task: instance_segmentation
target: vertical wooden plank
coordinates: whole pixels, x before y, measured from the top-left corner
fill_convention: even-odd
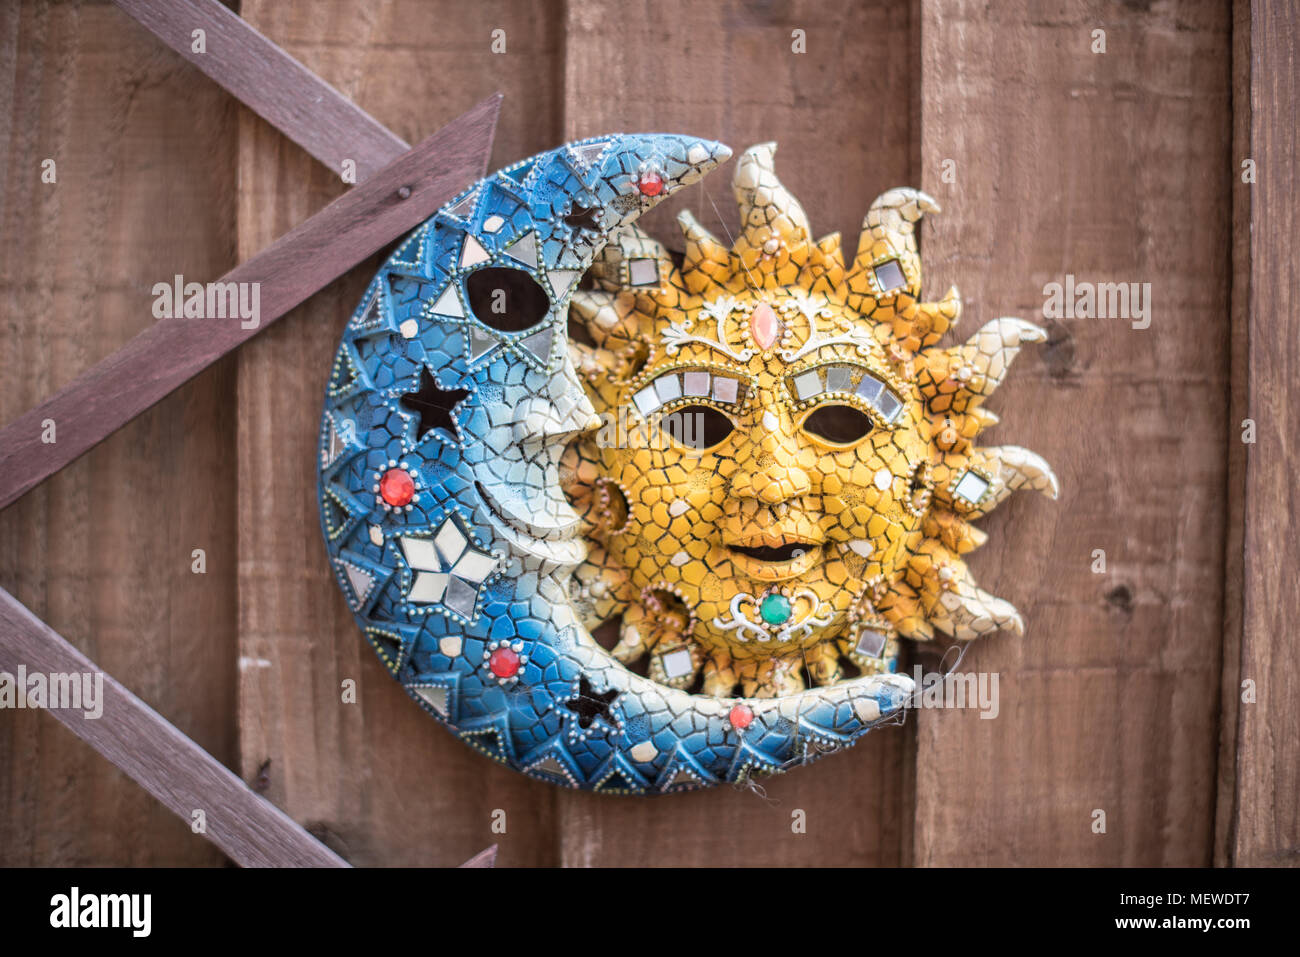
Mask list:
[[[880,2],[849,4],[807,0],[777,5],[739,0],[710,4],[673,1],[632,5],[605,0],[569,0],[564,100],[566,140],[617,130],[661,130],[692,133],[724,141],[737,152],[758,142],[778,141],[777,172],[806,208],[817,236],[841,230],[851,252],[870,200],[892,186],[913,185],[911,87],[915,77],[911,5]],[[902,861],[902,820],[910,811],[910,794],[905,792],[904,754],[911,746],[911,729],[881,730],[845,753],[764,783],[765,796],[723,788],[655,800],[628,800],[567,791],[559,797],[563,862],[569,865],[883,865]],[[728,166],[644,218],[643,225],[671,248],[684,248],[672,218],[686,207],[721,237],[738,229]],[[792,833],[792,810],[806,811],[807,833]],[[805,31],[807,53],[792,52],[794,30]]]
[[[1231,863],[1241,866],[1300,864],[1300,685],[1294,638],[1300,607],[1294,576],[1300,554],[1296,531],[1296,430],[1300,422],[1294,406],[1295,383],[1300,379],[1300,341],[1294,325],[1300,272],[1300,225],[1293,190],[1300,177],[1300,144],[1297,133],[1297,98],[1300,94],[1300,46],[1294,11],[1282,5],[1253,2],[1250,10],[1250,158],[1255,161],[1257,180],[1250,188],[1250,238],[1246,414],[1256,422],[1256,443],[1247,448],[1244,505],[1244,562],[1240,678],[1254,683],[1255,700],[1237,704],[1236,790]]]
[[[923,50],[922,43],[922,0],[910,0],[909,11],[911,26],[909,48],[908,75],[912,78],[910,83],[909,112],[911,117],[909,151],[910,183],[919,185],[921,179],[922,155],[921,71]],[[901,776],[901,792],[904,798],[899,829],[900,853],[899,864],[908,867],[915,866],[915,809],[917,778],[916,722],[910,722],[906,739],[902,744]],[[913,670],[919,662],[923,668],[935,666],[929,659],[933,653],[914,645],[909,649],[904,663]],[[937,287],[931,282],[926,291],[930,296]]]
[[[981,585],[1019,605],[1028,625],[1026,636],[985,639],[970,651],[965,669],[1000,673],[1001,711],[996,721],[957,711],[923,711],[918,732],[915,863],[931,865],[1014,864],[1205,865],[1212,857],[1225,513],[1227,410],[1230,193],[1230,19],[1226,5],[1194,3],[1120,6],[1095,3],[1044,10],[1036,3],[927,2],[922,3],[923,182],[948,212],[926,220],[925,249],[935,287],[959,281],[967,302],[963,335],[1000,314],[1042,321],[1045,284],[1072,274],[1082,282],[1151,282],[1150,328],[1136,330],[1125,318],[1048,320],[1049,343],[1026,350],[991,405],[1004,419],[989,441],[1025,445],[1045,455],[1061,477],[1060,501],[1015,500],[982,524],[992,540],[971,562]],[[1107,571],[1092,574],[1093,550],[1105,549]],[[955,160],[956,182],[941,181],[942,160]],[[1094,833],[1094,810],[1105,811],[1106,833]],[[1106,53],[1092,52],[1097,29],[1105,30]]]
[[[0,155],[7,173],[0,190],[0,291],[5,315],[0,420],[9,421],[139,332],[151,320],[152,284],[180,274],[205,282],[234,265],[234,115],[227,95],[111,5],[24,3],[0,9]],[[230,764],[234,756],[235,615],[233,365],[222,361],[0,515],[0,584],[216,757]],[[197,865],[223,862],[221,853],[46,714],[5,710],[0,719],[0,805],[0,865]],[[192,573],[192,549],[204,549],[206,574]],[[54,159],[57,183],[40,181],[44,159]]]
[[[1250,214],[1252,185],[1242,181],[1241,163],[1251,155],[1251,23],[1250,0],[1232,0],[1232,165],[1237,168],[1232,182],[1232,279],[1230,319],[1231,332],[1225,539],[1224,612],[1219,733],[1219,756],[1216,771],[1216,787],[1214,865],[1230,867],[1233,857],[1237,779],[1238,711],[1240,706],[1244,559],[1246,444],[1241,441],[1240,425],[1247,416],[1249,296],[1250,282]]]
[[[316,438],[326,379],[341,330],[380,261],[376,258],[328,288],[239,352],[238,413],[240,645],[239,764],[248,781],[263,775],[267,796],[355,865],[457,865],[495,841],[502,866],[555,863],[552,789],[485,760],[441,729],[406,696],[362,639],[330,573],[315,511]],[[340,1],[301,7],[251,0],[240,11],[249,22],[403,138],[415,142],[499,88],[505,94],[492,169],[554,145],[559,136],[560,4]],[[239,247],[242,256],[255,251],[345,188],[342,183],[250,113],[240,115]],[[359,703],[342,704],[341,682],[356,679]],[[493,810],[506,810],[506,834],[491,832]],[[490,52],[494,29],[505,30],[506,53]]]

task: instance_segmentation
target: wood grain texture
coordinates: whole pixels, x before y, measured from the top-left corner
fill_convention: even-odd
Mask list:
[[[240,766],[247,779],[267,764],[267,796],[355,865],[457,865],[496,842],[502,867],[557,863],[553,788],[492,763],[448,734],[407,697],[362,639],[331,573],[318,522],[314,465],[324,389],[341,332],[380,261],[377,256],[322,291],[288,319],[239,351],[238,419],[240,586]],[[561,60],[559,3],[336,2],[299,6],[258,0],[243,4],[243,17],[400,134],[414,140],[495,89],[506,93],[492,169],[559,143],[557,88]],[[252,252],[339,188],[337,180],[297,151],[285,151],[280,135],[257,117],[243,116],[240,134],[239,249]],[[359,703],[342,704],[341,682],[356,679]],[[492,30],[505,30],[507,53],[491,53]],[[493,810],[506,811],[506,833],[492,832]]]
[[[1300,182],[1300,137],[1297,133],[1297,103],[1300,96],[1300,29],[1292,8],[1258,1],[1252,4],[1250,47],[1251,64],[1250,155],[1256,162],[1257,180],[1250,188],[1250,275],[1247,414],[1257,422],[1257,442],[1247,449],[1245,477],[1244,591],[1240,678],[1255,683],[1256,701],[1237,705],[1236,794],[1233,828],[1233,864],[1252,866],[1300,865],[1300,682],[1294,634],[1300,607],[1294,572],[1300,562],[1300,540],[1296,533],[1299,416],[1293,399],[1300,376],[1300,340],[1294,327],[1300,284],[1300,218],[1294,196],[1295,183]]]
[[[467,183],[483,174],[500,99],[490,96],[381,170],[215,281],[259,287],[260,316],[246,322],[239,318],[166,318],[158,320],[63,389],[0,430],[0,509],[7,505],[233,349],[272,324],[286,312],[433,213]],[[46,424],[57,425],[57,442],[46,442]],[[138,299],[137,307],[143,312],[152,305],[152,295]],[[158,275],[158,282],[172,283],[172,275]],[[199,281],[190,269],[185,282]]]
[[[1050,322],[1051,343],[1027,349],[991,405],[1005,420],[988,438],[1041,451],[1062,476],[1062,500],[1016,499],[983,523],[992,541],[971,560],[980,584],[1020,605],[1028,634],[979,642],[964,667],[1001,673],[1001,717],[925,712],[845,753],[766,784],[771,802],[725,790],[650,801],[566,794],[492,764],[443,732],[405,697],[361,640],[327,567],[311,487],[323,383],[339,333],[380,257],[372,256],[269,331],[199,375],[0,515],[0,584],[207,750],[354,864],[458,864],[499,842],[501,866],[561,864],[1296,864],[1298,842],[1294,552],[1295,224],[1295,29],[1276,4],[1243,5],[1094,3],[1069,12],[1025,2],[616,4],[581,0],[535,4],[339,0],[308,6],[244,0],[243,16],[404,139],[415,140],[497,88],[507,91],[491,169],[572,137],[618,129],[681,129],[744,146],[778,139],[778,168],[820,231],[846,230],[849,248],[866,201],[888,185],[923,185],[946,207],[923,227],[928,293],[958,282],[968,302],[961,337],[998,314],[1041,320],[1042,284],[1071,272],[1083,280],[1152,281],[1156,307],[1150,330],[1104,319]],[[153,322],[145,305],[159,276],[217,277],[344,191],[338,179],[108,3],[0,3],[0,310],[0,423],[34,406]],[[33,710],[0,714],[0,865],[219,865],[227,858],[79,740]],[[683,199],[713,228],[736,230],[725,167]],[[669,209],[647,219],[649,230],[679,248]],[[808,31],[808,60],[787,53],[794,28]],[[341,705],[339,683],[359,678],[360,704]],[[1260,183],[1240,184],[1243,153],[1257,159]],[[1258,444],[1241,447],[1239,421],[1256,418]],[[40,160],[58,159],[58,185],[40,183]],[[1092,548],[1107,549],[1108,574],[1090,574]],[[1256,680],[1258,702],[1240,703],[1240,678]],[[808,834],[790,832],[792,809],[808,812]],[[194,547],[206,549],[207,574],[190,573]],[[1095,28],[1107,30],[1108,53],[1089,52]],[[508,53],[491,53],[491,30],[506,30]],[[1107,811],[1107,834],[1091,833],[1093,808]],[[939,178],[942,159],[956,160],[957,183]],[[507,833],[490,830],[496,808],[507,812]]]
[[[1232,865],[1237,793],[1238,710],[1240,706],[1243,615],[1246,444],[1241,441],[1241,423],[1247,418],[1249,377],[1248,346],[1251,269],[1250,248],[1251,185],[1242,181],[1241,162],[1251,154],[1251,21],[1250,0],[1232,0],[1232,162],[1238,172],[1230,179],[1232,202],[1232,279],[1230,319],[1231,336],[1226,498],[1223,644],[1220,683],[1219,754],[1216,771],[1214,866],[1223,867]]]
[[[0,3],[0,220],[0,421],[7,421],[52,393],[154,321],[146,305],[152,281],[177,271],[217,277],[234,265],[235,114],[230,97],[106,3]],[[211,367],[0,516],[0,584],[102,667],[127,678],[133,691],[213,756],[229,765],[235,761],[236,594],[233,363],[225,360]],[[0,866],[219,866],[224,855],[47,714],[0,710]],[[57,183],[40,182],[44,159],[56,161]],[[206,573],[191,572],[195,548],[205,551]]]
[[[70,677],[85,689],[94,688],[93,698],[47,699],[45,710],[193,828],[200,820],[204,835],[240,866],[270,866],[342,867],[344,862],[272,804],[252,792],[240,779],[70,644],[5,591],[0,588],[0,670],[13,680],[36,675]],[[55,707],[76,700],[77,706]],[[32,685],[21,684],[22,696]]]
[[[1153,307],[1148,330],[1114,318],[1047,320],[1050,342],[1026,349],[990,405],[1003,419],[986,441],[1024,445],[1044,455],[1061,477],[1060,501],[1018,497],[981,525],[992,538],[970,563],[982,586],[1021,607],[1027,634],[982,640],[968,654],[964,670],[999,672],[1001,715],[988,721],[969,711],[922,711],[918,731],[915,861],[921,865],[1205,865],[1212,859],[1223,581],[1229,330],[1230,19],[1226,5],[1179,3],[1122,7],[1098,2],[1046,10],[1036,3],[922,3],[923,186],[943,203],[945,215],[927,219],[923,235],[931,291],[958,281],[966,301],[961,335],[1002,314],[1043,322],[1044,285],[1070,274],[1087,281],[1150,282]],[[1107,572],[1092,574],[1093,549],[1105,549]],[[1106,30],[1106,53],[1091,52],[1093,29]],[[955,161],[956,183],[941,180],[942,160]],[[1094,808],[1106,813],[1106,833],[1092,832]]]
[[[338,175],[348,160],[354,164],[355,182],[363,182],[407,151],[408,145],[216,0],[113,0],[116,4],[160,39]],[[195,51],[197,30],[203,31],[201,52]]]
[[[915,37],[910,4],[817,2],[621,3],[604,0],[570,0],[566,27],[565,140],[626,128],[686,132],[722,140],[738,153],[752,144],[777,140],[776,172],[805,207],[817,236],[841,230],[851,255],[869,202],[890,187],[916,184],[911,86],[915,79]],[[872,733],[849,751],[762,783],[765,795],[723,788],[647,801],[564,791],[559,797],[562,862],[578,866],[892,865],[905,862],[903,838],[912,800],[905,764],[913,733],[910,725]],[[684,247],[673,217],[688,207],[720,237],[736,235],[738,224],[728,165],[646,217],[642,225],[673,249]],[[807,53],[792,52],[793,31],[804,30]],[[804,811],[806,833],[793,830],[795,810]]]

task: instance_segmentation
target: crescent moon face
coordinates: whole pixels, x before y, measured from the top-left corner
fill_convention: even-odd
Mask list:
[[[318,490],[323,531],[337,580],[367,640],[414,700],[466,743],[519,771],[566,786],[622,793],[653,793],[692,789],[787,767],[848,743],[900,710],[912,684],[900,675],[879,674],[783,696],[740,698],[691,693],[631,672],[592,638],[573,599],[575,571],[589,556],[581,520],[561,489],[561,458],[574,439],[600,423],[570,357],[567,331],[571,294],[612,233],[681,187],[695,182],[731,155],[722,144],[679,134],[613,135],[572,143],[523,161],[477,182],[413,232],[380,269],[345,329],[330,375],[320,433]]]

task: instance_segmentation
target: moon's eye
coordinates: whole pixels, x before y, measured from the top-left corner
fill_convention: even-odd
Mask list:
[[[678,444],[700,451],[711,449],[722,443],[734,429],[734,424],[727,415],[710,406],[693,404],[678,408],[663,417],[661,425]]]
[[[858,441],[867,435],[874,426],[871,418],[858,409],[850,405],[838,404],[825,404],[816,409],[805,418],[802,424],[804,430],[827,442],[838,445],[847,445]]]
[[[468,276],[464,283],[470,306],[476,318],[492,329],[502,332],[522,332],[540,323],[550,309],[550,299],[545,289],[525,271],[511,268],[489,267],[477,271]]]

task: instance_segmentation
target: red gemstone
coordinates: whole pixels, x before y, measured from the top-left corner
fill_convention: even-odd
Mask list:
[[[520,666],[520,656],[511,648],[503,646],[498,648],[491,653],[489,660],[489,669],[499,678],[509,678],[514,676],[518,673]]]
[[[405,506],[413,500],[415,489],[414,481],[405,469],[397,468],[389,468],[381,478],[379,484],[381,497],[389,505],[396,508]]]
[[[729,719],[732,726],[738,730],[742,730],[749,726],[752,722],[754,717],[752,710],[747,706],[743,704],[737,704],[729,711]]]
[[[643,195],[650,196],[656,196],[662,193],[664,188],[664,182],[662,177],[658,174],[652,171],[647,171],[640,176],[637,182],[637,188]]]

